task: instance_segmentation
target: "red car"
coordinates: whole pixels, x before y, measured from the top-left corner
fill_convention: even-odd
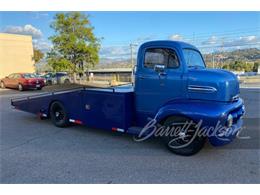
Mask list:
[[[5,87],[9,88],[13,88],[17,89],[21,91],[27,89],[36,89],[41,90],[44,85],[44,80],[45,79],[36,77],[36,75],[31,73],[14,73],[0,80],[1,88],[5,88]]]

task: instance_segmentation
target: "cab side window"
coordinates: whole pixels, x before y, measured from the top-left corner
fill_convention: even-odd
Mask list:
[[[175,51],[171,49],[153,48],[149,49],[147,49],[145,53],[144,67],[147,68],[153,69],[155,65],[163,65],[168,68],[170,69],[173,68],[178,68],[179,66],[179,61]]]
[[[22,78],[21,77],[21,75],[20,74],[16,74],[12,77],[16,79]]]
[[[11,79],[14,78],[15,74],[11,74],[7,77]]]

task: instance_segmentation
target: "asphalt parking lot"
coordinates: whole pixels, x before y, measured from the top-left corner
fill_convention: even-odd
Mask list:
[[[244,98],[246,106],[246,117],[248,120],[244,131],[252,132],[252,139],[247,140],[248,145],[241,145],[241,140],[236,140],[231,144],[227,146],[219,148],[215,148],[208,144],[205,147],[201,152],[193,156],[185,157],[172,154],[166,149],[161,144],[158,140],[154,139],[143,142],[135,142],[131,136],[112,132],[108,132],[96,129],[92,129],[82,126],[72,126],[68,128],[61,129],[53,126],[50,120],[41,120],[33,115],[12,109],[9,98],[36,93],[36,91],[19,92],[14,90],[0,90],[0,117],[1,121],[0,128],[0,183],[260,183],[260,152],[259,143],[260,89],[251,88],[249,89],[241,89],[241,96]]]

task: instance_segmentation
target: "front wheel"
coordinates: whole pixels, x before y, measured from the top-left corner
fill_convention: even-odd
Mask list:
[[[50,107],[50,117],[53,124],[58,127],[65,127],[69,125],[69,121],[67,112],[65,108],[62,103],[61,103],[57,101],[56,101],[52,103]]]
[[[197,127],[196,129],[196,124],[191,120],[185,117],[169,117],[164,121],[163,126],[166,127],[170,127],[168,128],[172,130],[171,132],[176,132],[171,134],[165,135],[163,136],[163,140],[167,148],[172,152],[179,155],[188,156],[194,155],[202,149],[205,143],[206,139],[205,137],[197,135],[198,131]]]
[[[23,91],[23,87],[22,84],[19,83],[18,85],[18,89],[19,91]]]
[[[4,89],[5,87],[5,85],[3,81],[1,81],[1,88]]]
[[[47,85],[52,85],[52,81],[49,80],[45,83],[47,83]]]

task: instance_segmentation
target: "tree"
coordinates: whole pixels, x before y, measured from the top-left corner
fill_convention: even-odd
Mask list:
[[[230,70],[228,69],[230,69],[230,65],[226,63],[221,67],[224,69]]]
[[[253,68],[253,72],[258,72],[259,63],[258,62],[254,62]]]
[[[44,55],[39,49],[33,48],[33,61],[34,59],[35,63],[38,63],[44,56]]]
[[[51,25],[55,32],[55,35],[48,38],[53,42],[53,46],[47,57],[48,62],[52,67],[56,71],[66,71],[73,73],[75,82],[76,73],[82,73],[89,69],[94,67],[98,63],[99,59],[98,53],[100,48],[100,39],[96,38],[93,32],[94,27],[92,27],[88,16],[80,13],[81,12],[70,12],[68,13],[60,13],[56,14],[54,22]]]

